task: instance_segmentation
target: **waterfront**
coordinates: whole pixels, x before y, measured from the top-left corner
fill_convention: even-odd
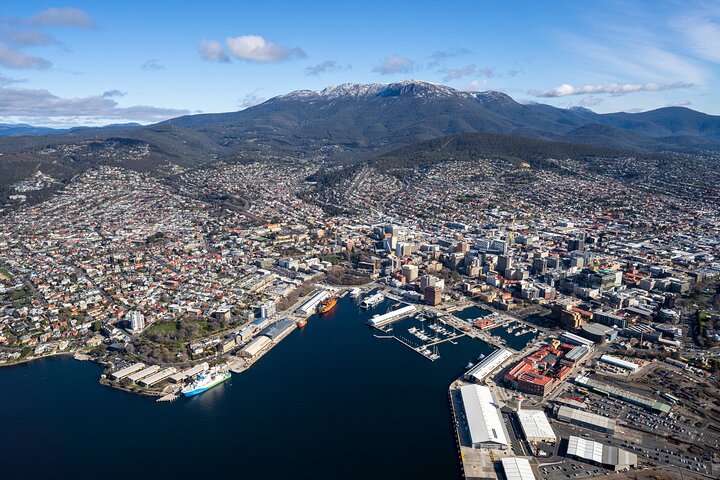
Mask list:
[[[446,388],[465,369],[466,363],[491,350],[480,341],[462,337],[456,345],[442,345],[441,358],[433,363],[391,339],[374,338],[378,331],[367,327],[363,321],[381,310],[359,311],[351,299],[343,297],[330,315],[312,317],[305,329],[293,333],[242,375],[234,375],[231,381],[197,397],[165,404],[98,385],[101,368],[93,363],[80,363],[66,357],[43,360],[0,370],[0,383],[5,407],[0,414],[0,458],[5,478],[126,478],[129,470],[147,477],[166,478],[214,474],[259,478],[408,478],[458,478],[460,473]]]

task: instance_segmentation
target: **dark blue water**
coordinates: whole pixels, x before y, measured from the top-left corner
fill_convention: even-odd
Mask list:
[[[466,320],[474,320],[478,318],[483,318],[490,315],[490,311],[477,306],[471,306],[459,311],[453,313],[453,315],[461,319]]]
[[[523,349],[538,336],[538,332],[530,332],[517,336],[515,335],[520,329],[514,331],[510,333],[507,332],[507,329],[512,326],[517,328],[519,324],[516,322],[512,322],[503,326],[494,328],[490,330],[490,334],[497,337],[503,338],[508,346],[514,350],[519,351]]]
[[[452,479],[460,476],[447,395],[448,384],[463,371],[468,360],[491,350],[483,343],[465,338],[456,345],[441,347],[441,359],[433,363],[392,339],[378,339],[362,321],[375,312],[360,312],[349,298],[341,299],[334,313],[324,318],[312,317],[304,330],[292,333],[244,374],[234,375],[231,381],[197,397],[159,405],[152,399],[120,392],[97,384],[102,368],[92,363],[79,363],[67,357],[42,360],[0,370],[0,479],[68,478],[201,478],[223,476],[227,478],[299,478]]]

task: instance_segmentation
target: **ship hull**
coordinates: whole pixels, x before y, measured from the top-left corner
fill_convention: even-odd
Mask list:
[[[325,304],[320,307],[319,306],[318,312],[321,314],[327,313],[331,311],[336,306],[337,300],[336,298],[332,298]]]
[[[193,390],[187,391],[182,392],[183,396],[190,397],[198,395],[205,392],[210,389],[230,379],[232,374],[228,373],[224,375],[205,386],[197,388]]]

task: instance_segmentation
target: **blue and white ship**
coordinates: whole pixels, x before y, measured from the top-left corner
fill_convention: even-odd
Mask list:
[[[195,380],[181,390],[181,393],[186,397],[194,396],[202,393],[230,379],[232,374],[226,370],[210,369],[198,374]]]

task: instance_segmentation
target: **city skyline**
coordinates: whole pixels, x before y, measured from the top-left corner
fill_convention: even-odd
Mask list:
[[[291,4],[240,5],[224,2],[201,6],[181,5],[174,9],[142,4],[105,5],[78,1],[70,5],[10,1],[0,17],[0,110],[0,122],[61,127],[129,122],[151,123],[186,114],[233,111],[251,106],[277,95],[300,89],[316,90],[343,83],[385,83],[413,78],[443,84],[462,90],[495,90],[505,92],[521,103],[540,102],[563,108],[581,106],[602,113],[618,111],[637,112],[669,106],[685,106],[710,114],[720,114],[717,79],[720,45],[720,7],[704,2],[670,2],[661,6],[613,2],[577,5],[560,1],[554,8],[519,1],[512,5],[459,3],[454,9],[422,9],[412,5],[368,3],[361,8],[340,7],[327,3],[309,8]]]

